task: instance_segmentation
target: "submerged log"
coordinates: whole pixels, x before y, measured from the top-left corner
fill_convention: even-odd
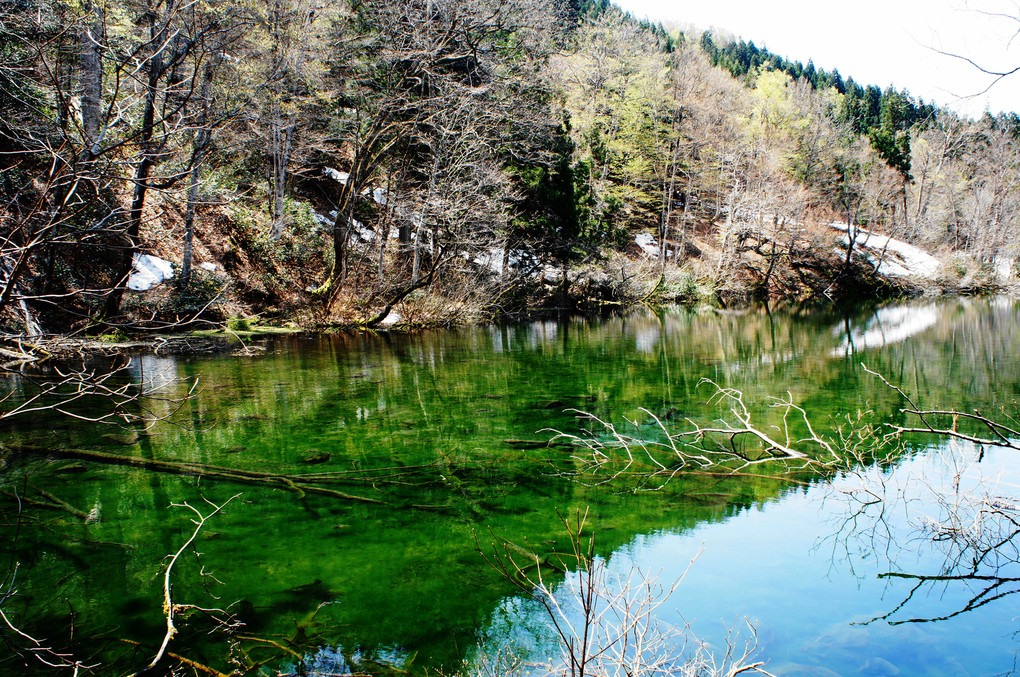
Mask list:
[[[86,460],[113,465],[128,466],[172,474],[198,476],[209,479],[238,483],[257,484],[291,490],[303,497],[306,494],[316,494],[360,502],[387,505],[385,501],[356,495],[322,486],[327,481],[338,479],[327,475],[318,477],[253,471],[194,462],[155,460],[76,448],[55,449],[45,449],[38,447],[23,446],[18,449],[23,452]]]

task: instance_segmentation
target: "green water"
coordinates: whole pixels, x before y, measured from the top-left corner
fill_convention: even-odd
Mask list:
[[[635,565],[673,579],[703,550],[661,613],[667,622],[686,624],[716,649],[745,616],[758,625],[759,656],[775,674],[999,674],[1012,670],[1016,603],[1010,595],[942,622],[890,624],[902,618],[946,616],[971,599],[952,582],[917,593],[895,618],[857,625],[895,610],[914,584],[879,573],[943,570],[948,559],[915,535],[916,517],[889,499],[889,516],[860,515],[848,531],[845,505],[826,477],[777,478],[765,467],[738,478],[682,473],[660,491],[633,491],[641,479],[632,476],[603,486],[579,480],[576,448],[544,445],[558,432],[602,431],[576,414],[579,409],[625,428],[627,418],[653,436],[647,409],[672,427],[688,418],[708,422],[727,413],[701,379],[741,390],[750,409],[767,423],[781,422],[766,398],[787,393],[827,428],[831,417],[868,409],[881,421],[904,422],[904,398],[862,369],[862,363],[899,385],[922,406],[995,411],[1013,405],[1020,383],[1020,305],[1008,299],[923,302],[843,313],[640,313],[602,321],[572,320],[394,336],[369,334],[274,340],[263,356],[202,358],[136,357],[132,373],[156,392],[144,405],[168,420],[127,431],[43,413],[17,419],[3,434],[14,453],[2,478],[4,564],[12,594],[0,606],[20,630],[95,667],[96,674],[126,674],[147,664],[166,631],[161,608],[163,566],[194,530],[185,503],[205,511],[240,494],[205,526],[173,571],[175,603],[227,609],[244,627],[227,636],[203,613],[183,614],[169,651],[227,672],[233,657],[268,674],[308,667],[327,672],[457,673],[504,644],[515,644],[535,665],[550,651],[546,619],[486,563],[478,551],[500,537],[545,554],[567,547],[559,514],[589,509],[599,556],[620,572]],[[328,485],[347,498],[203,475],[179,475],[59,454],[68,449],[291,475],[331,473],[348,479]],[[904,486],[908,506],[935,506],[910,480],[925,477],[929,488],[960,472],[920,442],[896,467],[876,471],[889,486]],[[47,671],[8,628],[0,666],[5,675]],[[982,467],[995,466],[1005,496],[1016,473],[1011,455],[990,453]],[[53,507],[54,496],[94,520]],[[198,380],[194,397],[180,399]]]

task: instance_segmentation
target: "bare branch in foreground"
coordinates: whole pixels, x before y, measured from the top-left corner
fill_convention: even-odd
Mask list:
[[[187,609],[196,609],[226,616],[226,612],[219,609],[205,609],[191,605],[175,604],[172,598],[172,591],[171,578],[173,568],[180,557],[192,544],[207,521],[224,509],[229,503],[242,494],[236,494],[218,506],[207,499],[203,499],[213,510],[203,515],[201,511],[187,503],[177,504],[172,504],[172,507],[183,507],[192,511],[197,516],[191,520],[195,527],[191,535],[179,549],[171,556],[164,573],[163,590],[163,610],[166,617],[166,632],[158,652],[149,664],[133,675],[141,674],[153,668],[163,657],[172,638],[176,635],[178,630],[174,623],[177,612]],[[202,575],[209,575],[203,569]]]
[[[700,553],[696,554],[683,574],[668,585],[661,585],[656,578],[633,567],[627,572],[610,572],[605,560],[594,555],[594,535],[585,532],[589,512],[578,510],[571,518],[560,518],[566,528],[570,551],[540,556],[534,549],[524,548],[498,538],[492,545],[491,555],[479,547],[481,555],[500,575],[541,606],[557,638],[561,656],[559,662],[548,666],[550,674],[566,677],[588,677],[619,675],[630,677],[651,677],[658,675],[733,677],[739,674],[752,672],[768,676],[761,662],[751,662],[757,647],[754,628],[748,624],[753,640],[738,648],[736,639],[731,634],[724,656],[715,656],[685,628],[664,623],[658,619],[658,611],[678,588]],[[562,583],[554,586],[542,569],[552,570],[564,576]]]
[[[0,640],[14,653],[22,657],[31,656],[47,667],[59,669],[71,669],[74,677],[83,669],[89,671],[99,666],[85,664],[66,651],[59,651],[41,640],[36,638],[19,628],[4,609],[5,603],[19,594],[16,585],[19,564],[14,563],[11,571],[5,577],[6,590],[0,591]],[[22,505],[21,500],[15,495],[18,500],[18,511],[20,516]],[[4,627],[14,634],[14,637],[8,637]]]
[[[146,373],[145,359],[127,356],[120,352],[108,355],[103,348],[69,339],[41,339],[32,341],[10,336],[0,336],[0,380],[4,387],[0,399],[0,421],[39,414],[53,413],[83,422],[116,425],[137,431],[149,429],[158,422],[172,419],[180,409],[195,393],[199,385],[199,378],[186,379],[162,373],[157,369],[155,376]]]

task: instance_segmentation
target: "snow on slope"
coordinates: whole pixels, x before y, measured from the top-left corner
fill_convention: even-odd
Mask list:
[[[920,248],[899,240],[870,232],[855,225],[856,238],[855,247],[863,251],[864,255],[876,266],[877,273],[897,277],[911,277],[930,280],[935,279],[942,265],[940,261]],[[850,244],[849,229],[845,223],[834,222],[829,225],[848,234],[843,236],[843,242]]]

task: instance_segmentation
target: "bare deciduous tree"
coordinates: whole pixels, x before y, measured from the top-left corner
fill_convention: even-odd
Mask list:
[[[358,8],[362,28],[340,46],[351,56],[338,60],[349,65],[343,73],[345,107],[338,117],[348,161],[341,162],[340,186],[332,232],[333,264],[317,293],[330,299],[344,286],[358,239],[378,245],[380,259],[392,220],[397,222],[401,248],[396,270],[385,284],[386,308],[416,289],[436,282],[439,267],[474,258],[479,252],[498,244],[518,201],[507,166],[535,159],[543,134],[552,129],[537,73],[557,18],[546,3],[517,0],[480,0],[473,2],[362,3]],[[356,219],[359,213],[384,211],[384,226],[377,229]],[[383,191],[379,185],[386,176],[400,176],[400,181],[385,184],[397,190]],[[358,59],[365,52],[373,57],[370,63]]]

